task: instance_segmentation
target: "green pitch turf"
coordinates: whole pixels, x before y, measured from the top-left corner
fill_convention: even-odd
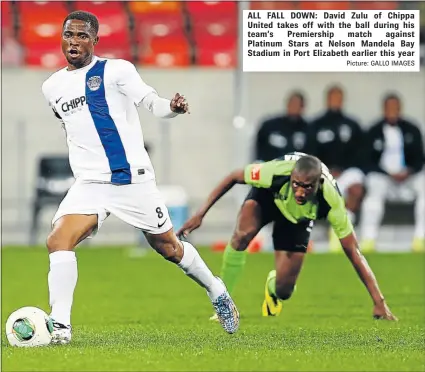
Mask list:
[[[293,298],[286,302],[279,318],[262,318],[260,312],[266,275],[273,266],[273,254],[250,254],[244,275],[234,295],[241,314],[241,327],[236,335],[227,335],[217,323],[207,320],[212,313],[212,307],[205,293],[178,269],[153,252],[142,258],[130,258],[124,249],[78,249],[79,279],[75,295],[72,320],[74,328],[72,345],[33,349],[18,349],[8,346],[4,336],[4,324],[8,315],[18,307],[32,305],[48,310],[47,276],[49,259],[44,249],[18,249],[4,248],[2,252],[2,371],[193,371],[197,370],[220,371],[247,370],[254,371],[424,371],[425,269],[425,254],[377,254],[367,256],[379,280],[382,289],[393,311],[401,320],[397,323],[372,320],[372,305],[367,293],[344,255],[308,255]],[[200,253],[215,272],[219,272],[221,256],[204,249]]]

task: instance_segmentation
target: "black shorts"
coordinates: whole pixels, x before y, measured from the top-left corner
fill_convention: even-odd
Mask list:
[[[306,252],[310,237],[310,234],[314,224],[314,220],[306,220],[295,224],[286,219],[274,202],[274,195],[270,190],[252,187],[245,200],[255,200],[261,206],[261,226],[265,226],[271,222],[274,222],[273,233],[272,237],[273,241],[274,249],[278,251]]]

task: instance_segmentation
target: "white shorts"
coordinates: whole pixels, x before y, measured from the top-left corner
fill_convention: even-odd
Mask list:
[[[365,176],[363,172],[358,168],[353,167],[345,170],[344,170],[338,178],[336,178],[338,186],[342,195],[345,197],[348,188],[355,184],[359,184],[363,185],[365,181]]]
[[[98,222],[97,229],[91,234],[93,235],[98,231],[105,220],[111,213],[123,221],[136,228],[152,234],[161,234],[171,229],[172,225],[167,208],[159,191],[154,180],[150,180],[143,183],[124,185],[114,185],[106,183],[98,183],[77,180],[69,190],[67,194],[61,203],[52,221],[52,225],[60,218],[65,215],[76,214],[98,214]]]
[[[425,170],[423,170],[410,176],[403,182],[399,183],[393,180],[389,175],[376,172],[369,173],[366,179],[366,183],[368,195],[372,195],[379,200],[386,199],[393,201],[404,201],[408,202],[413,201],[417,198],[423,197],[425,194]]]

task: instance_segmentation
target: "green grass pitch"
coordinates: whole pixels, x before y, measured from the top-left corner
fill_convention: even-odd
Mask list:
[[[117,248],[91,249],[82,247],[78,249],[79,278],[73,305],[73,342],[69,345],[30,349],[19,349],[8,346],[4,334],[4,326],[7,316],[18,307],[30,305],[48,310],[47,274],[48,270],[48,256],[43,248],[29,249],[3,248],[2,253],[2,371],[196,371],[249,371],[424,371],[425,271],[425,254],[373,254],[367,256],[391,308],[400,319],[397,323],[372,320],[372,304],[366,291],[344,255],[308,254],[293,297],[285,303],[281,316],[277,318],[263,318],[260,313],[266,275],[273,266],[273,254],[250,254],[242,279],[233,295],[241,313],[240,331],[234,335],[227,335],[218,324],[207,320],[212,313],[212,307],[204,291],[189,279],[178,269],[153,252],[142,258],[130,258],[125,250]],[[221,255],[202,248],[200,253],[215,273],[220,271]]]

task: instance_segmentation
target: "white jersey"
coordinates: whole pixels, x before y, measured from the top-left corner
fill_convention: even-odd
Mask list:
[[[144,147],[143,135],[136,106],[142,102],[146,108],[158,116],[168,118],[176,116],[170,109],[170,101],[159,97],[153,88],[144,83],[133,64],[125,60],[94,57],[92,62],[86,67],[70,71],[65,68],[56,72],[43,83],[42,92],[58,118],[62,121],[68,144],[70,165],[76,179],[107,182],[118,184],[140,183],[155,177],[151,161]]]

